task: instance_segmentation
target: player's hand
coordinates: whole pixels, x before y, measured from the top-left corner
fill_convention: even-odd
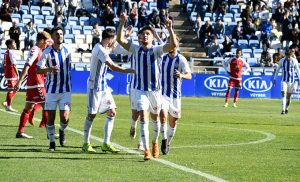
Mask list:
[[[125,33],[125,37],[129,37],[132,36],[133,32],[133,26],[131,25],[129,25],[126,30]]]
[[[176,78],[181,78],[181,73],[177,70],[175,70],[174,75]]]
[[[127,69],[128,73],[135,74],[136,74],[136,71],[133,69]]]
[[[14,90],[18,91],[21,87],[21,82],[18,81],[14,87]]]
[[[172,27],[172,20],[168,19],[167,19],[165,23],[165,26],[168,28],[166,29],[171,29]]]
[[[125,12],[124,12],[122,13],[121,14],[119,20],[120,20],[120,24],[124,25],[126,22],[127,16]]]
[[[273,87],[277,86],[276,85],[276,80],[273,80]]]
[[[59,72],[59,67],[57,65],[55,66],[50,67],[50,72],[56,73]]]

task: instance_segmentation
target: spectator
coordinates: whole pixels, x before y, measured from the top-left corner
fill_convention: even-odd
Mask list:
[[[144,3],[141,3],[139,8],[138,9],[138,26],[139,28],[144,27],[147,21],[147,11],[145,6]]]
[[[19,36],[21,35],[21,31],[19,27],[18,28],[16,22],[12,22],[12,26],[9,30],[9,34],[10,38],[11,39],[15,41],[17,50],[20,50],[20,41]]]
[[[25,36],[24,45],[25,43],[24,50],[29,50],[29,46],[30,48],[31,49],[35,44],[37,33],[37,31],[35,26],[32,22],[28,22],[24,29]]]
[[[199,40],[200,36],[199,35],[202,22],[201,19],[200,15],[197,15],[197,16],[194,26],[194,30],[195,30],[197,34],[197,37]]]
[[[63,28],[64,27],[67,25],[67,20],[65,16],[63,15],[63,11],[58,11],[54,18],[52,22],[52,25],[55,27],[59,26]]]
[[[292,39],[291,34],[293,29],[293,25],[292,24],[293,20],[292,16],[291,16],[289,11],[286,11],[284,17],[284,19],[282,23],[282,35],[281,42],[282,44],[284,40],[285,41],[287,42],[287,45],[289,45],[289,43]]]
[[[0,11],[0,19],[3,21],[12,22],[11,15],[12,10],[10,8],[8,3],[3,3]]]
[[[275,65],[272,60],[272,58],[268,50],[266,49],[261,53],[261,57],[260,61],[259,66],[264,67],[274,67]]]
[[[106,5],[106,6],[103,13],[101,17],[102,26],[115,26],[115,24],[113,20],[115,16],[114,12],[112,10],[109,5]]]
[[[159,18],[157,9],[153,9],[152,12],[148,17],[148,22],[149,26],[153,27],[154,28],[160,28],[161,24],[160,26],[160,18]]]
[[[282,22],[283,24],[284,16],[285,12],[284,7],[283,7],[281,2],[278,2],[277,7],[274,14],[273,14],[272,18],[276,20],[276,22],[279,26],[280,29],[281,27]]]
[[[246,24],[247,20],[247,19],[251,18],[251,8],[248,4],[245,9],[243,9],[240,16],[242,20],[242,23],[245,24]]]
[[[254,24],[252,22],[251,18],[248,18],[244,26],[243,27],[243,38],[246,39],[252,39],[252,37],[254,37],[256,30]]]
[[[279,40],[280,34],[277,28],[277,24],[274,19],[273,21],[272,19],[271,23],[272,29],[270,35],[270,41],[277,40]]]
[[[2,20],[0,20],[0,50],[2,47],[1,48],[2,44],[2,43],[4,35],[4,30],[2,26]]]
[[[220,18],[218,18],[214,26],[214,35],[216,35],[218,39],[223,39],[224,37],[225,28]]]
[[[232,34],[232,38],[238,40],[243,38],[243,29],[241,21],[237,21],[237,25],[233,28]]]
[[[202,25],[200,29],[199,34],[200,40],[199,38],[200,43],[203,48],[205,47],[205,39],[211,38],[210,37],[213,33],[214,31],[212,25],[211,26],[210,21],[206,21],[204,25]]]
[[[270,36],[272,29],[272,27],[270,23],[269,22],[269,21],[265,22],[261,25],[260,29],[261,31],[261,40],[264,47],[265,45],[268,49],[270,46]]]
[[[254,8],[251,14],[252,14],[252,19],[254,19],[254,20],[258,18],[260,19],[260,12],[261,12],[259,4],[256,4],[254,7]]]
[[[216,15],[216,19],[218,19],[220,15],[221,14],[222,14],[221,18],[223,18],[223,17],[226,13],[227,4],[226,1],[220,0],[218,1],[214,1],[218,3],[216,5],[215,3],[216,9],[215,11]]]
[[[68,13],[68,15],[66,16],[70,17],[71,16],[75,16],[75,12],[77,8],[78,6],[79,8],[79,1],[77,0],[69,0]]]
[[[83,8],[79,9],[78,15],[77,14],[76,12],[76,16],[80,15],[82,14],[83,15],[88,16],[90,17],[92,12],[93,14],[95,11],[93,4],[93,0],[81,0],[81,5],[82,7]]]
[[[222,55],[224,55],[226,53],[231,52],[232,47],[234,43],[233,42],[231,38],[232,37],[225,36],[225,39],[223,43],[222,42],[223,48],[221,51]]]
[[[169,0],[157,0],[157,7],[159,11],[163,9],[167,10],[165,11],[168,12],[169,6]]]
[[[137,3],[135,2],[133,2],[131,12],[130,10],[129,16],[130,20],[129,24],[133,26],[133,27],[137,27],[138,23],[138,12]]]
[[[93,25],[92,34],[93,39],[92,40],[92,49],[94,46],[95,45],[100,42],[101,35],[102,35],[101,31],[99,31],[99,27],[98,23],[94,23]]]
[[[223,56],[222,55],[221,52],[221,48],[217,40],[217,37],[214,35],[211,36],[211,41],[209,41],[206,47],[208,55],[210,58],[219,57]]]
[[[42,7],[43,6],[47,6],[52,7],[52,0],[35,0],[37,1],[33,1],[32,4],[38,6]]]
[[[64,10],[65,0],[53,0],[54,6],[55,13],[56,12],[60,11],[64,12]]]
[[[294,51],[295,56],[298,57],[300,56],[300,48],[299,39],[295,39],[289,48],[291,50],[292,50],[293,53]]]
[[[119,3],[119,5],[117,9],[117,16],[120,17],[120,15],[122,12],[126,12],[126,15],[128,15],[130,11],[130,5],[128,1],[124,0],[120,0]]]
[[[278,48],[276,53],[273,54],[273,63],[276,65],[278,65],[280,58],[281,60],[284,56],[281,52],[281,48]]]
[[[200,16],[202,21],[204,20],[205,15],[207,7],[207,3],[206,0],[198,0],[196,7],[196,13],[197,11]]]

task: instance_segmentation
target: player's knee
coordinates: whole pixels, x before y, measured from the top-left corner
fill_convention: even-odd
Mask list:
[[[108,109],[107,116],[111,117],[115,117],[116,115],[116,111],[112,109],[110,109],[109,111]]]
[[[92,121],[93,121],[96,115],[94,114],[88,114],[86,118],[87,120]]]

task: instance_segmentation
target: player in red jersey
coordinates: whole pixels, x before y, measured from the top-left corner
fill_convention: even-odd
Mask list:
[[[230,93],[232,88],[235,87],[235,90],[233,107],[237,107],[236,103],[238,98],[239,92],[240,87],[241,89],[242,83],[242,74],[246,72],[251,70],[251,69],[248,63],[242,58],[241,57],[242,53],[240,49],[237,49],[236,51],[236,55],[235,57],[228,60],[229,61],[224,61],[224,69],[226,70],[230,77],[228,84],[228,88],[226,94],[225,103],[224,107],[228,107],[228,101],[230,97]],[[246,69],[243,73],[243,67],[246,67]]]
[[[37,63],[42,55],[42,50],[47,47],[48,41],[51,37],[49,33],[42,31],[37,34],[36,44],[29,52],[28,58],[22,71],[20,78],[15,86],[15,90],[19,90],[24,77],[28,74],[27,82],[26,101],[25,106],[21,115],[19,127],[15,138],[34,138],[24,133],[24,129],[27,122],[29,118],[30,113],[36,104],[40,104],[44,106],[45,99],[44,74],[36,74],[37,67]],[[42,119],[40,126],[41,128],[45,128],[47,123],[48,117],[47,111],[43,110]]]
[[[13,50],[16,49],[16,44],[14,40],[10,39],[8,39],[5,43],[7,47],[7,50],[4,55],[4,76],[7,82],[7,88],[9,91],[7,92],[6,101],[3,102],[2,105],[7,111],[16,112],[18,111],[14,109],[12,107],[12,100],[15,95],[17,91],[13,90],[15,85],[19,78],[19,74],[16,65],[17,61],[16,60],[13,53]]]

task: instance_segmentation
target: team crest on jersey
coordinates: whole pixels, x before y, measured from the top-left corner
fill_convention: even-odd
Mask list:
[[[111,100],[107,100],[107,104],[106,102],[107,105],[111,105]]]

